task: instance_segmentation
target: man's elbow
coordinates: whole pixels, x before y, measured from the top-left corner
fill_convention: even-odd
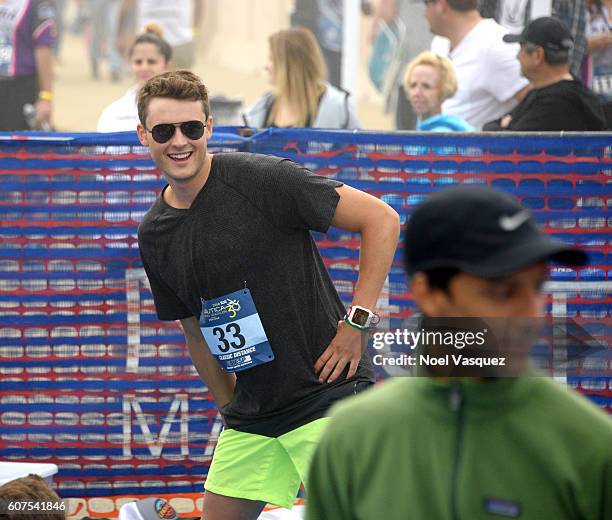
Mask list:
[[[378,216],[376,220],[376,227],[375,231],[379,233],[383,232],[387,236],[392,237],[396,242],[399,240],[400,230],[400,218],[398,212],[386,203],[381,204]]]

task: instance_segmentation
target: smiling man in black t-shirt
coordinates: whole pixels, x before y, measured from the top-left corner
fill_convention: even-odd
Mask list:
[[[290,508],[305,474],[313,448],[326,422],[325,413],[332,403],[373,383],[373,369],[361,345],[368,327],[376,318],[373,309],[393,259],[399,235],[399,218],[395,211],[376,198],[335,181],[316,176],[298,164],[275,157],[241,153],[211,155],[206,147],[213,128],[206,89],[197,76],[184,70],[154,77],[143,87],[138,96],[139,138],[169,183],[141,222],[138,233],[141,257],[150,282],[158,315],[161,320],[181,320],[192,361],[221,411],[226,427],[220,438],[205,486],[204,511],[205,520],[257,518],[266,502]],[[360,276],[354,290],[353,306],[346,315],[309,230],[325,231],[332,225],[361,234]]]

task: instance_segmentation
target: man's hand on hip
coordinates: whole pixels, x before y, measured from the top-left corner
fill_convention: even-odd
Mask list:
[[[347,375],[347,380],[355,375],[363,350],[363,343],[367,337],[365,333],[339,320],[337,333],[329,345],[315,363],[315,372],[319,374],[319,381],[330,383],[336,380],[348,364],[349,368]]]

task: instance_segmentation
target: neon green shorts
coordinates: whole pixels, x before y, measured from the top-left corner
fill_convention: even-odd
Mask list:
[[[308,468],[317,443],[329,419],[321,418],[304,425],[276,438],[241,432],[231,429],[224,430],[221,434],[215,450],[212,463],[205,484],[205,489],[216,494],[265,502],[290,509],[294,502],[301,483],[306,481]]]

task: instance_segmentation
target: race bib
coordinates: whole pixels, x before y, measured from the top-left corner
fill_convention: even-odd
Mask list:
[[[274,360],[274,355],[260,319],[249,289],[245,288],[221,297],[209,300],[202,300],[202,308],[200,318],[200,328],[211,352],[216,358],[220,365],[228,372],[239,372]]]

